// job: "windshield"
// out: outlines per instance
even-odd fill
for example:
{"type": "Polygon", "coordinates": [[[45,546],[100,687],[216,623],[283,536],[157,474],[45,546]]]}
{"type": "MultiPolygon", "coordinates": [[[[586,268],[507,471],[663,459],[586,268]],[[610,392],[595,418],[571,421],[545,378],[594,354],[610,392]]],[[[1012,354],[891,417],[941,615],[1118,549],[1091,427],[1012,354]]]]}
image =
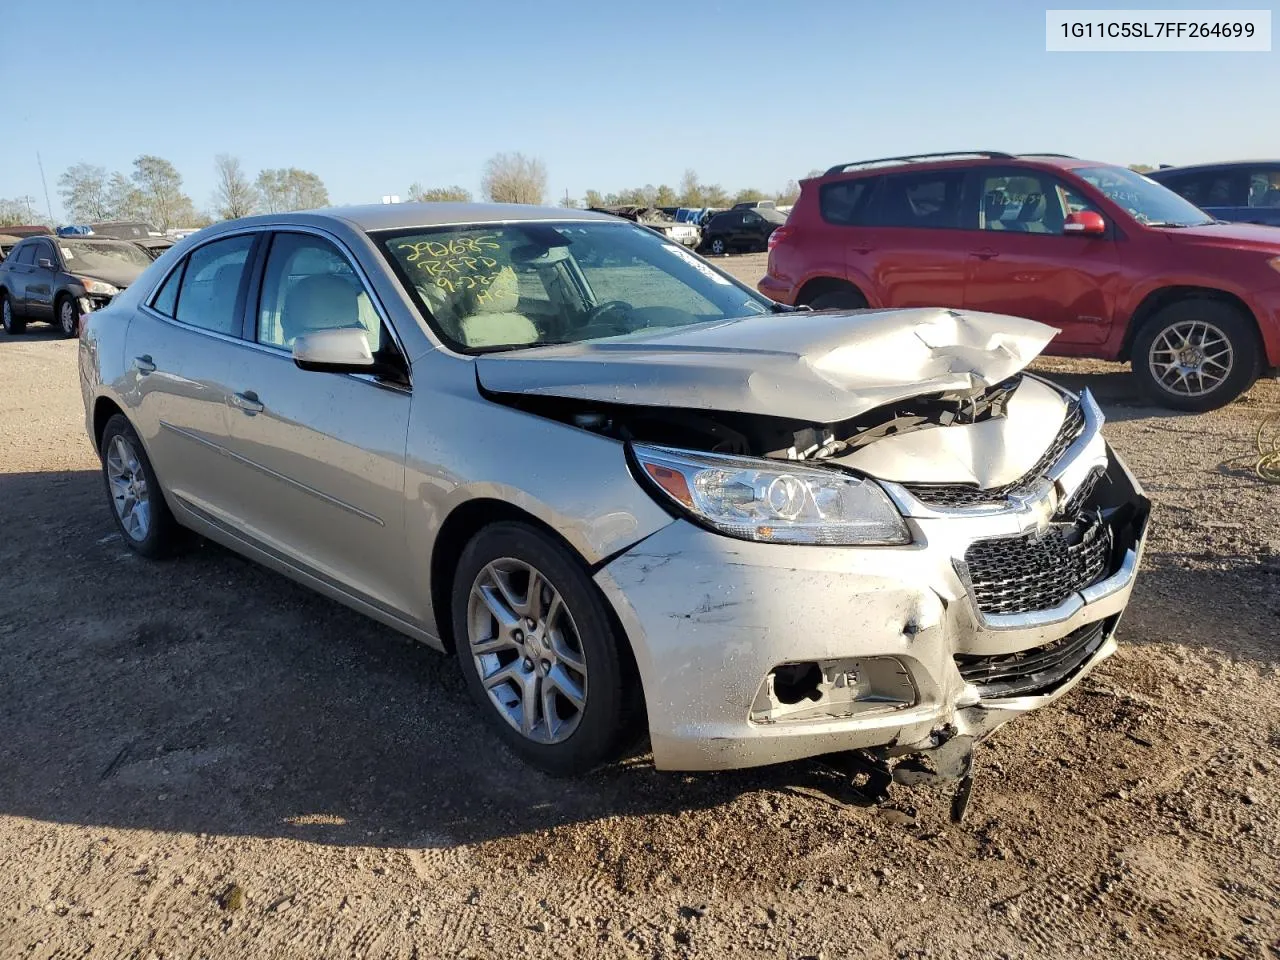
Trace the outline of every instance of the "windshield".
{"type": "Polygon", "coordinates": [[[1213,218],[1169,189],[1134,171],[1121,167],[1105,166],[1076,169],[1072,171],[1122,207],[1141,224],[1164,226],[1197,226],[1214,222],[1213,218]]]}
{"type": "Polygon", "coordinates": [[[623,223],[591,222],[532,222],[418,229],[374,235],[444,342],[464,351],[493,351],[600,339],[769,312],[770,302],[725,276],[693,254],[649,229],[623,223]]]}
{"type": "Polygon", "coordinates": [[[72,272],[82,272],[91,273],[97,269],[118,270],[122,263],[144,268],[150,265],[152,260],[142,249],[131,243],[119,241],[78,241],[60,237],[59,245],[68,270],[72,272]]]}

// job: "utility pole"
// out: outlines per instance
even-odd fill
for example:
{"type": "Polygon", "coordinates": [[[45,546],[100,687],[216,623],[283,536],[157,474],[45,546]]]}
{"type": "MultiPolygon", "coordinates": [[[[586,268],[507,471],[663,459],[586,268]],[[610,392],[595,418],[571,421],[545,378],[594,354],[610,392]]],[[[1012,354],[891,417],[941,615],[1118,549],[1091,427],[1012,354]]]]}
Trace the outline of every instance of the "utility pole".
{"type": "Polygon", "coordinates": [[[48,189],[41,157],[37,150],[37,159],[42,181],[50,225],[53,226],[54,220],[48,189]]]}

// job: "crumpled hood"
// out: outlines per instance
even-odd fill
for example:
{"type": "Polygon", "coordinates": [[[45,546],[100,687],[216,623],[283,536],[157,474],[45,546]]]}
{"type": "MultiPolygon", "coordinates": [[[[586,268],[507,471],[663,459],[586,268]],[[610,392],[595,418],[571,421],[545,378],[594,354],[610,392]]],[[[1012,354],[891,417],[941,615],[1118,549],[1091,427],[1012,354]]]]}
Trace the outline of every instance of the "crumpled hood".
{"type": "Polygon", "coordinates": [[[90,269],[79,270],[73,269],[67,271],[75,275],[109,283],[121,289],[126,288],[139,277],[145,268],[122,262],[117,266],[96,266],[90,269]]]}
{"type": "Polygon", "coordinates": [[[588,343],[510,351],[476,357],[479,384],[492,392],[542,395],[632,405],[696,408],[777,416],[817,423],[831,423],[851,418],[891,402],[928,393],[981,390],[1018,372],[1042,351],[1057,331],[1040,323],[1002,315],[934,308],[849,312],[824,311],[761,315],[666,330],[649,329],[626,337],[588,343]]]}

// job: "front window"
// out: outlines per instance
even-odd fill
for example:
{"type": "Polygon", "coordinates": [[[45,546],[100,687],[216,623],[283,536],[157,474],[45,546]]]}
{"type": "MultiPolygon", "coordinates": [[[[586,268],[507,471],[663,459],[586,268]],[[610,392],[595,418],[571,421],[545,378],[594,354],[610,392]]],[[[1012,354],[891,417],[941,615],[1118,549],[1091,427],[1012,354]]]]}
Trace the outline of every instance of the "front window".
{"type": "Polygon", "coordinates": [[[142,249],[132,243],[120,241],[79,241],[62,238],[59,242],[68,271],[91,273],[96,269],[107,269],[118,268],[121,262],[143,268],[149,266],[152,260],[142,249]]]}
{"type": "Polygon", "coordinates": [[[650,229],[625,224],[589,222],[529,222],[525,223],[423,228],[375,235],[399,274],[416,296],[438,335],[453,347],[470,351],[493,351],[621,337],[768,312],[769,302],[650,229]]]}
{"type": "Polygon", "coordinates": [[[1201,210],[1169,189],[1134,171],[1122,167],[1104,166],[1074,169],[1072,172],[1090,184],[1126,211],[1141,224],[1152,226],[1183,227],[1208,224],[1215,221],[1201,210]]]}

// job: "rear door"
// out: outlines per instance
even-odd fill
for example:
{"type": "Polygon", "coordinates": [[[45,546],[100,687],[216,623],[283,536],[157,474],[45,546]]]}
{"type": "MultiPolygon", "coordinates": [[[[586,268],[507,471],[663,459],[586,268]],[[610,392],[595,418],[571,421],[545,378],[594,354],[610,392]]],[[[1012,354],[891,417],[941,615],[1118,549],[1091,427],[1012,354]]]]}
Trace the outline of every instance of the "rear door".
{"type": "Polygon", "coordinates": [[[936,306],[959,307],[963,302],[968,250],[964,220],[965,171],[952,168],[882,176],[876,185],[865,212],[866,229],[859,230],[847,248],[849,273],[868,276],[880,305],[892,307],[936,306]]]}
{"type": "Polygon", "coordinates": [[[236,472],[230,509],[242,529],[259,543],[332,584],[392,613],[412,613],[422,596],[410,574],[405,537],[405,456],[411,397],[408,382],[392,382],[372,376],[304,371],[293,362],[291,348],[297,336],[311,331],[349,326],[364,329],[373,353],[407,368],[381,309],[349,253],[330,238],[313,232],[278,232],[271,238],[257,291],[250,295],[246,342],[233,350],[230,364],[229,445],[236,472]]]}
{"type": "Polygon", "coordinates": [[[978,230],[966,231],[970,244],[964,304],[970,309],[1028,318],[1059,328],[1058,342],[1095,345],[1107,339],[1111,321],[1110,305],[1119,279],[1119,261],[1113,229],[1100,238],[1062,232],[1066,213],[1096,209],[1083,195],[1047,172],[1031,168],[982,167],[971,171],[972,194],[978,199],[978,230]]]}
{"type": "Polygon", "coordinates": [[[207,517],[228,524],[227,488],[234,480],[228,455],[227,375],[230,344],[239,340],[247,276],[257,234],[244,234],[215,240],[199,247],[173,269],[149,302],[134,312],[126,334],[125,353],[132,385],[126,392],[131,418],[142,439],[164,489],[184,506],[207,517]]]}
{"type": "Polygon", "coordinates": [[[6,260],[6,276],[13,308],[16,314],[27,316],[26,297],[27,283],[35,263],[36,244],[32,240],[25,243],[17,245],[6,260]]]}

